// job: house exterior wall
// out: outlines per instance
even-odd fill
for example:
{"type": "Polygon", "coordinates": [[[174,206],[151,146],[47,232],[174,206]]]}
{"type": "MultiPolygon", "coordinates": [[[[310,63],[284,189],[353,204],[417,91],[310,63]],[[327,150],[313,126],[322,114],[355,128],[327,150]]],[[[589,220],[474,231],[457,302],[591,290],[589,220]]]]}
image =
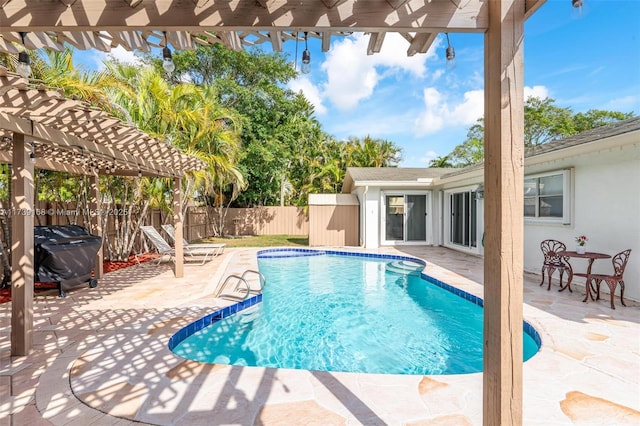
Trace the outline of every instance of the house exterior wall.
{"type": "MultiPolygon", "coordinates": [[[[588,236],[587,251],[600,252],[612,255],[630,248],[632,252],[624,275],[626,287],[624,296],[636,300],[640,300],[640,148],[637,144],[593,154],[573,157],[568,159],[541,164],[525,169],[525,174],[568,168],[572,169],[571,223],[566,225],[529,222],[525,220],[524,233],[524,265],[525,271],[540,273],[543,256],[540,250],[540,241],[549,238],[556,239],[565,243],[568,250],[575,250],[575,237],[581,235],[588,236]]],[[[592,272],[609,274],[613,271],[610,259],[594,261],[592,272]]],[[[570,259],[575,272],[585,272],[587,265],[586,259],[570,259]]]]}
{"type": "MultiPolygon", "coordinates": [[[[625,297],[640,301],[640,144],[635,136],[635,141],[617,146],[604,145],[596,152],[578,147],[568,152],[557,152],[542,158],[531,158],[525,164],[525,176],[566,171],[569,178],[567,207],[570,211],[567,221],[554,222],[524,218],[524,271],[539,274],[543,258],[540,248],[541,241],[551,238],[564,242],[569,250],[575,250],[575,236],[582,235],[588,236],[587,250],[614,255],[626,249],[633,249],[625,273],[625,297]]],[[[462,188],[470,188],[484,182],[481,175],[469,176],[465,174],[432,187],[431,206],[432,243],[478,255],[483,255],[482,237],[484,226],[484,200],[478,200],[478,237],[477,248],[463,249],[447,242],[447,228],[449,224],[447,194],[462,188]]],[[[363,207],[360,220],[362,245],[373,248],[380,246],[381,240],[383,207],[381,189],[377,187],[353,188],[363,207]]],[[[612,273],[611,259],[595,260],[592,272],[612,273]]],[[[586,261],[574,258],[570,261],[576,272],[584,272],[587,266],[586,261]]],[[[585,281],[575,277],[576,283],[585,281]]],[[[634,138],[632,134],[623,138],[634,138]]],[[[605,284],[601,289],[608,291],[605,284]]]]}

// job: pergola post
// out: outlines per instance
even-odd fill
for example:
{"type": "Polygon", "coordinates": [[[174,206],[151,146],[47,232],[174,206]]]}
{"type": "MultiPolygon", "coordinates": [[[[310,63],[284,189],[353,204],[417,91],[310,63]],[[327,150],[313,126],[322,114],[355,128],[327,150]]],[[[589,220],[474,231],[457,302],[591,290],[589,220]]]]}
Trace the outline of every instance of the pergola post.
{"type": "Polygon", "coordinates": [[[522,425],[523,303],[523,186],[524,138],[523,83],[524,79],[523,50],[525,0],[493,0],[488,2],[489,12],[489,27],[485,37],[485,209],[484,316],[483,425],[522,425]]]}
{"type": "Polygon", "coordinates": [[[173,204],[173,214],[175,234],[175,255],[174,272],[176,277],[180,278],[184,276],[184,262],[183,239],[184,234],[183,231],[182,197],[181,190],[181,177],[174,177],[173,204]]]}
{"type": "MultiPolygon", "coordinates": [[[[91,174],[89,178],[90,182],[90,207],[91,229],[92,234],[102,237],[103,233],[102,231],[101,214],[101,203],[99,183],[99,176],[96,174],[91,174]]],[[[103,246],[102,244],[96,256],[94,273],[96,279],[102,278],[104,273],[103,268],[103,246]]]]}
{"type": "Polygon", "coordinates": [[[34,280],[34,164],[30,161],[31,147],[25,140],[24,134],[14,132],[12,146],[12,168],[11,181],[12,189],[11,193],[12,235],[12,297],[11,340],[11,352],[13,356],[25,356],[29,354],[33,345],[33,302],[34,280]]]}

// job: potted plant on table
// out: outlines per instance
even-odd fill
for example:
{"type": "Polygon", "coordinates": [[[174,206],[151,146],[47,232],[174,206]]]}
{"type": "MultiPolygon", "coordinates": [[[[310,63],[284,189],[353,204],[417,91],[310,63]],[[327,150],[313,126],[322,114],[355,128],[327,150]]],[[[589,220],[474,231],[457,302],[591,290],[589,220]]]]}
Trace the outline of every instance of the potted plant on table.
{"type": "Polygon", "coordinates": [[[576,252],[579,254],[584,254],[586,251],[586,243],[589,239],[584,235],[582,235],[575,238],[577,244],[576,248],[576,252]]]}

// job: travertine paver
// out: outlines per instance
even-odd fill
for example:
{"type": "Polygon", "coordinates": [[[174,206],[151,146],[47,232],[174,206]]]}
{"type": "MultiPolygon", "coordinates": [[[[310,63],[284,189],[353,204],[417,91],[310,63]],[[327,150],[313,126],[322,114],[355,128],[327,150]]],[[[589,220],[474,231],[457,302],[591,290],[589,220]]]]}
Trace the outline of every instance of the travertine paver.
{"type": "MultiPolygon", "coordinates": [[[[255,250],[228,250],[226,254],[201,267],[186,267],[185,278],[176,279],[166,265],[134,267],[108,274],[97,289],[71,291],[65,300],[52,293],[37,296],[34,305],[34,351],[29,357],[10,357],[10,304],[0,304],[0,426],[51,424],[59,425],[198,424],[257,424],[274,425],[307,424],[480,425],[482,420],[482,374],[443,376],[414,376],[320,372],[202,364],[176,357],[167,348],[167,339],[184,325],[230,302],[213,297],[222,277],[257,267],[255,250]]],[[[583,304],[581,291],[558,293],[556,281],[551,291],[539,286],[538,275],[525,274],[524,316],[540,333],[543,343],[541,351],[524,365],[524,421],[525,425],[640,424],[640,309],[637,303],[611,311],[606,297],[601,302],[583,304]]],[[[424,247],[400,247],[377,250],[416,256],[428,261],[426,273],[482,298],[482,259],[442,248],[424,247]]]]}

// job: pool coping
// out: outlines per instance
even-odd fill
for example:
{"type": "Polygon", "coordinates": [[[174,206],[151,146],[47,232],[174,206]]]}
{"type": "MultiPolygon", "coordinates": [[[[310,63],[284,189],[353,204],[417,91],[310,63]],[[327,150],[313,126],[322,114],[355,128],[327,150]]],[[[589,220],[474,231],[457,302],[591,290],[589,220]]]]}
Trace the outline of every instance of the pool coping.
{"type": "MultiPolygon", "coordinates": [[[[14,376],[13,390],[6,402],[0,402],[0,421],[7,418],[15,424],[38,424],[44,420],[55,425],[90,424],[137,425],[141,424],[210,424],[213,418],[218,424],[287,424],[293,418],[326,424],[455,424],[482,425],[482,373],[441,376],[424,376],[333,373],[254,367],[214,366],[210,373],[168,351],[166,342],[176,331],[222,304],[210,296],[224,275],[256,267],[256,249],[232,249],[210,266],[189,268],[186,279],[175,279],[169,270],[158,278],[122,282],[118,273],[107,274],[97,293],[79,289],[64,300],[54,297],[39,297],[34,306],[40,320],[36,327],[36,347],[32,356],[12,358],[3,374],[0,368],[0,382],[15,373],[29,379],[14,376]],[[116,381],[126,387],[118,391],[112,386],[116,381]],[[177,313],[183,317],[180,321],[168,321],[177,313]],[[242,394],[249,399],[233,399],[242,394]],[[126,318],[136,320],[127,326],[126,318]]],[[[628,307],[610,311],[608,301],[581,303],[584,293],[578,285],[573,294],[548,290],[539,286],[540,276],[524,273],[524,316],[538,329],[545,344],[535,356],[523,364],[523,423],[528,425],[623,424],[636,425],[640,419],[639,377],[628,372],[640,369],[640,327],[638,302],[627,303],[628,307]]],[[[400,251],[429,260],[428,272],[473,294],[483,295],[481,259],[438,247],[400,247],[400,251]]],[[[0,360],[8,360],[7,329],[0,327],[0,360]]],[[[380,248],[382,253],[398,253],[397,248],[380,248]]],[[[6,308],[0,311],[0,321],[6,320],[6,308]]]]}

